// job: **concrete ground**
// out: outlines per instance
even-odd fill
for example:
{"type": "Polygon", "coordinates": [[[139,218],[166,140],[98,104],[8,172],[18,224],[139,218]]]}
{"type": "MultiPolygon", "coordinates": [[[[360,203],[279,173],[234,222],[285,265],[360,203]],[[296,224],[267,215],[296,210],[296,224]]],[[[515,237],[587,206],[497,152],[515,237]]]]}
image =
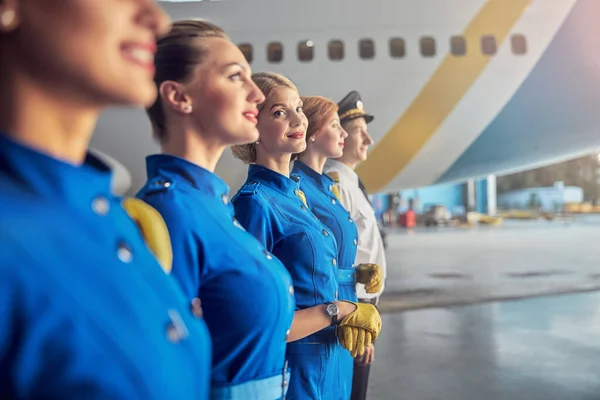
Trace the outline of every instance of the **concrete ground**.
{"type": "Polygon", "coordinates": [[[539,295],[600,289],[600,216],[578,217],[573,222],[555,221],[507,221],[500,227],[456,228],[419,228],[413,231],[391,230],[388,234],[388,277],[381,307],[385,312],[444,305],[468,304],[494,300],[518,298],[539,295]]]}
{"type": "Polygon", "coordinates": [[[368,396],[370,400],[600,400],[600,293],[587,293],[457,307],[383,314],[384,329],[376,345],[376,358],[372,366],[368,396]]]}
{"type": "Polygon", "coordinates": [[[409,233],[399,230],[389,233],[387,288],[380,307],[383,312],[384,329],[376,345],[376,359],[372,367],[368,399],[373,400],[600,400],[600,292],[592,291],[600,288],[600,217],[581,217],[572,222],[519,222],[507,221],[502,227],[465,229],[451,228],[418,229],[409,233]],[[590,293],[557,295],[563,293],[585,291],[590,293]]]}

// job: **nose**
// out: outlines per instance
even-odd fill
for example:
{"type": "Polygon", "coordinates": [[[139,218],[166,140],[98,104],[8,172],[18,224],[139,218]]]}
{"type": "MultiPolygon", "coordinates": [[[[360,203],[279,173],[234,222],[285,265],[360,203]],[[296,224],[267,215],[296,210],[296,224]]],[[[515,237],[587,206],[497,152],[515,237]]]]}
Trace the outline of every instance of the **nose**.
{"type": "Polygon", "coordinates": [[[143,3],[146,4],[140,13],[139,22],[153,31],[154,36],[159,36],[168,32],[171,25],[171,20],[169,16],[159,4],[153,1],[143,3]]]}
{"type": "Polygon", "coordinates": [[[342,133],[341,137],[343,138],[341,139],[346,139],[348,137],[348,133],[344,130],[346,129],[341,128],[342,133]]]}
{"type": "Polygon", "coordinates": [[[259,104],[263,103],[266,99],[265,95],[262,92],[255,83],[251,80],[249,80],[249,92],[248,101],[252,103],[259,104]]]}
{"type": "Polygon", "coordinates": [[[308,120],[301,110],[300,112],[295,112],[291,113],[290,118],[290,125],[294,127],[298,126],[303,125],[307,127],[308,125],[308,120]]]}
{"type": "Polygon", "coordinates": [[[365,143],[365,144],[369,145],[373,144],[373,140],[372,138],[366,130],[363,133],[363,140],[365,143]]]}

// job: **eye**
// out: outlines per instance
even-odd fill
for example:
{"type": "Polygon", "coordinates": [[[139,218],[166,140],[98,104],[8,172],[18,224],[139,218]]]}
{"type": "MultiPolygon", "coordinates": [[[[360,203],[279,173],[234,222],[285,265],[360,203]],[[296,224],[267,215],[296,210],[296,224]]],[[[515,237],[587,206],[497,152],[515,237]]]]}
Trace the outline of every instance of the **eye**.
{"type": "Polygon", "coordinates": [[[281,109],[279,110],[277,110],[274,114],[274,116],[279,117],[281,117],[285,115],[285,111],[281,109]]]}
{"type": "Polygon", "coordinates": [[[303,107],[299,106],[301,107],[297,107],[296,111],[299,113],[302,113],[303,111],[303,107]]]}
{"type": "Polygon", "coordinates": [[[238,81],[242,79],[242,73],[241,75],[240,71],[229,76],[229,80],[230,79],[233,81],[238,81]]]}

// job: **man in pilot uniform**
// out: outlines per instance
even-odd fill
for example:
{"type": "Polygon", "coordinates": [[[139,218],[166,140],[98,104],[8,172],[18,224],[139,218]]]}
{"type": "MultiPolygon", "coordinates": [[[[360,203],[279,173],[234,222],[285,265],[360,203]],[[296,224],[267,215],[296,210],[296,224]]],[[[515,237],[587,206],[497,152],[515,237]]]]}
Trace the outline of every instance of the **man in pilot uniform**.
{"type": "MultiPolygon", "coordinates": [[[[348,134],[345,143],[343,154],[340,158],[327,160],[324,171],[338,183],[341,201],[344,206],[350,213],[355,222],[358,229],[358,244],[355,265],[366,263],[376,264],[381,267],[385,283],[386,271],[386,262],[383,241],[376,218],[374,210],[368,198],[361,181],[354,170],[356,166],[367,158],[368,147],[374,142],[367,130],[367,124],[375,118],[366,113],[358,91],[352,91],[338,103],[339,109],[338,113],[342,126],[348,134]]],[[[355,359],[352,395],[351,400],[364,400],[366,396],[370,366],[369,361],[373,358],[372,350],[363,357],[355,359]]],[[[376,293],[370,294],[366,292],[363,284],[356,284],[358,300],[365,303],[377,304],[385,285],[376,293]]]]}

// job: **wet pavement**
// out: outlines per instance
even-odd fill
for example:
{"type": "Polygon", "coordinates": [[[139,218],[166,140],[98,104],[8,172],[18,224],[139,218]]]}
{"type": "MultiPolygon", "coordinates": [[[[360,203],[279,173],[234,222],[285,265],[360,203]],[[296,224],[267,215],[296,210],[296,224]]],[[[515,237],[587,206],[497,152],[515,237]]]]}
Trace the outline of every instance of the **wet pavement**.
{"type": "Polygon", "coordinates": [[[600,216],[579,216],[573,221],[505,221],[502,227],[483,226],[472,228],[418,228],[412,231],[401,229],[390,230],[388,234],[388,277],[381,307],[383,311],[394,311],[451,305],[475,304],[481,302],[562,293],[600,290],[600,216]]]}
{"type": "Polygon", "coordinates": [[[405,400],[600,400],[600,292],[527,299],[518,301],[496,302],[463,307],[431,309],[383,314],[384,329],[376,345],[376,359],[372,367],[368,399],[373,400],[399,399],[405,400]]]}

